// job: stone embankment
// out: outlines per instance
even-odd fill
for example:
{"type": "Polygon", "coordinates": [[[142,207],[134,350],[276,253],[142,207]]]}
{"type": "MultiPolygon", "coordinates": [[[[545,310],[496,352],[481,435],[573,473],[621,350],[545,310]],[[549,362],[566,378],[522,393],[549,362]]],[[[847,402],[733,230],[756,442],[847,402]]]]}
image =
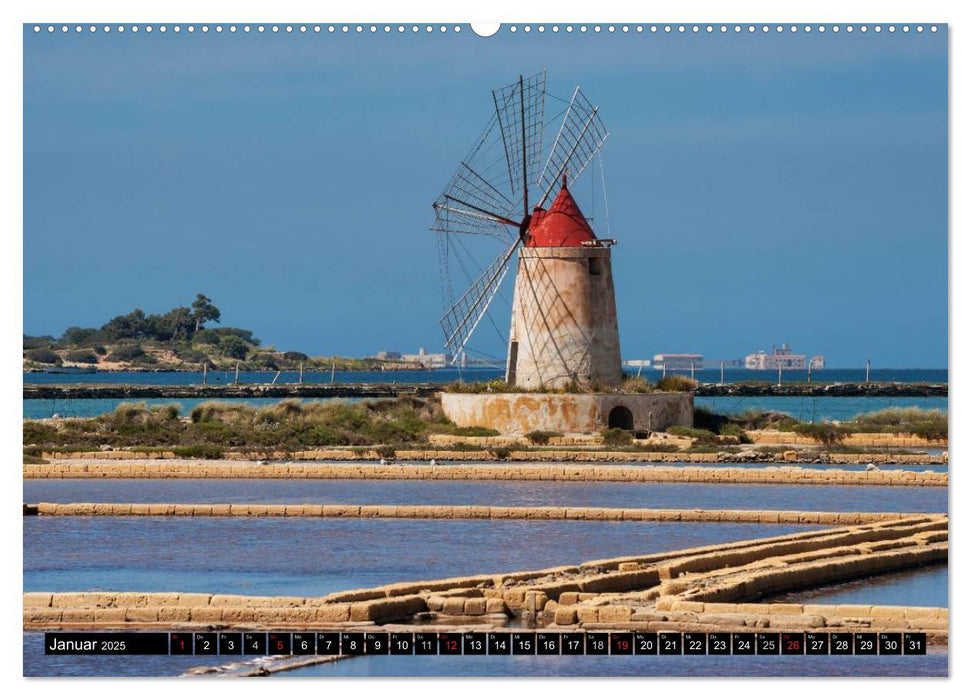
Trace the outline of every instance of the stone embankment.
{"type": "Polygon", "coordinates": [[[922,486],[947,487],[947,472],[899,470],[875,470],[809,469],[797,467],[769,467],[751,468],[729,467],[594,466],[567,464],[459,464],[437,465],[317,463],[295,462],[280,464],[223,460],[82,460],[72,459],[37,465],[23,465],[23,479],[136,479],[140,478],[207,479],[314,479],[425,480],[599,481],[656,483],[700,483],[761,484],[922,486]]]}
{"type": "MultiPolygon", "coordinates": [[[[478,461],[501,462],[528,462],[637,463],[653,462],[672,463],[794,463],[808,461],[794,450],[781,449],[771,452],[693,452],[556,449],[511,450],[500,459],[494,449],[398,449],[393,451],[395,459],[403,461],[442,461],[461,462],[478,461]]],[[[344,448],[286,451],[273,450],[259,451],[226,451],[222,459],[240,461],[374,461],[383,458],[382,451],[374,447],[353,449],[344,448]]],[[[948,454],[891,453],[842,453],[813,454],[811,462],[823,464],[855,464],[942,465],[948,463],[948,454]]],[[[114,449],[102,451],[67,452],[50,451],[40,454],[46,460],[126,460],[141,459],[170,460],[181,459],[174,451],[161,450],[135,450],[114,449]]]]}
{"type": "MultiPolygon", "coordinates": [[[[305,398],[370,397],[380,398],[407,395],[427,396],[441,391],[446,385],[438,383],[396,384],[289,384],[189,385],[75,384],[27,384],[23,388],[23,399],[158,398],[226,398],[301,397],[305,398]]],[[[695,390],[695,396],[879,396],[883,397],[910,396],[948,396],[947,383],[891,383],[871,382],[867,383],[790,384],[778,385],[767,383],[703,384],[695,390]]]]}
{"type": "Polygon", "coordinates": [[[35,384],[25,383],[23,387],[23,399],[47,399],[56,400],[79,399],[145,399],[150,398],[173,399],[191,398],[208,399],[263,398],[393,398],[400,396],[429,396],[441,390],[441,385],[434,383],[402,384],[296,384],[180,385],[112,384],[35,384]]]}
{"type": "Polygon", "coordinates": [[[737,631],[759,629],[838,631],[881,630],[928,632],[930,644],[947,643],[947,609],[895,606],[774,604],[757,602],[766,596],[947,561],[947,518],[938,514],[650,554],[606,559],[540,570],[412,582],[337,593],[317,598],[226,595],[199,593],[68,593],[26,592],[23,597],[25,629],[157,627],[272,627],[305,628],[417,622],[459,623],[524,617],[538,625],[565,628],[643,629],[661,631],[737,631]]]}
{"type": "Polygon", "coordinates": [[[361,518],[539,520],[630,521],[663,522],[712,522],[837,525],[865,524],[923,516],[917,513],[784,511],[762,510],[645,509],[572,507],[502,507],[459,505],[298,505],[125,503],[40,503],[23,505],[23,515],[29,516],[88,517],[268,517],[361,518]]]}
{"type": "Polygon", "coordinates": [[[766,396],[787,396],[886,397],[915,397],[948,396],[948,383],[914,382],[842,382],[826,383],[774,384],[766,382],[758,383],[742,383],[710,384],[701,384],[694,392],[696,396],[734,396],[743,397],[766,396]]]}
{"type": "MultiPolygon", "coordinates": [[[[903,433],[851,433],[840,437],[838,442],[842,445],[858,447],[884,447],[945,448],[949,445],[947,438],[929,438],[918,435],[903,433]]],[[[811,436],[793,432],[765,430],[750,430],[745,433],[755,444],[780,445],[804,445],[819,446],[820,442],[811,436]]]]}
{"type": "MultiPolygon", "coordinates": [[[[928,438],[907,433],[851,433],[840,438],[839,444],[857,447],[875,447],[946,448],[948,444],[947,438],[928,438]]],[[[447,434],[432,434],[428,436],[429,444],[436,447],[448,447],[463,443],[467,445],[487,447],[528,447],[537,445],[527,437],[511,435],[485,436],[462,436],[447,434]]],[[[763,430],[747,430],[746,434],[753,444],[788,446],[792,445],[821,446],[820,442],[811,436],[787,431],[763,430]]],[[[553,447],[602,447],[604,443],[603,435],[572,434],[545,438],[544,444],[553,447]]],[[[655,433],[649,438],[633,439],[631,444],[647,448],[653,445],[662,445],[688,449],[695,442],[692,438],[666,433],[655,433]]]]}

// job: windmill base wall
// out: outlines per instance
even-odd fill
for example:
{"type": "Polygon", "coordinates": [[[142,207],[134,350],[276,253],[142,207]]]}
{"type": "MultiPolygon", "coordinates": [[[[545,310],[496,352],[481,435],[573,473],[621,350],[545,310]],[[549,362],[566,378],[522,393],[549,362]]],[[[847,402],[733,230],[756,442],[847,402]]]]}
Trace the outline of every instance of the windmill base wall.
{"type": "Polygon", "coordinates": [[[609,419],[614,408],[621,407],[631,412],[634,431],[662,431],[674,425],[691,426],[693,422],[693,394],[680,392],[668,392],[652,394],[556,394],[534,393],[478,394],[441,393],[442,408],[447,417],[462,428],[476,426],[494,429],[505,435],[522,435],[534,430],[553,431],[565,433],[595,433],[609,427],[609,419]]]}

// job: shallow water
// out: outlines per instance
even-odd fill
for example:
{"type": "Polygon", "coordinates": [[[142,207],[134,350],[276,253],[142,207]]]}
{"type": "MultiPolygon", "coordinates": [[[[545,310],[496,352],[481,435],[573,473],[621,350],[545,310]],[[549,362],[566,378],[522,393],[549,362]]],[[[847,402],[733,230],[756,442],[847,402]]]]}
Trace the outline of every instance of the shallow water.
{"type": "Polygon", "coordinates": [[[24,481],[24,502],[151,502],[178,503],[343,504],[553,506],[649,508],[677,508],[840,511],[947,512],[947,488],[929,488],[861,486],[781,486],[734,484],[576,482],[450,481],[279,480],[187,480],[165,479],[110,480],[38,480],[24,481]]]}
{"type": "Polygon", "coordinates": [[[793,592],[769,598],[764,602],[788,602],[822,604],[851,604],[948,607],[948,566],[942,565],[871,577],[810,590],[793,592]]]}
{"type": "Polygon", "coordinates": [[[24,518],[24,591],[136,590],[141,591],[189,591],[250,594],[318,596],[336,591],[406,581],[559,566],[592,559],[655,552],[809,530],[819,527],[724,523],[656,523],[557,521],[432,521],[393,519],[237,518],[172,518],[168,517],[58,518],[24,518]]]}

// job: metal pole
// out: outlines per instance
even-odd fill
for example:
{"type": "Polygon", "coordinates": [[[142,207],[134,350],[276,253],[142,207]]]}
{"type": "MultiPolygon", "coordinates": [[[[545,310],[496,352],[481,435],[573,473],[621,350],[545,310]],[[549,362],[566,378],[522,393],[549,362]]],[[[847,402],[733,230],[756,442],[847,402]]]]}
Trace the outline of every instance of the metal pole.
{"type": "Polygon", "coordinates": [[[238,384],[239,382],[239,362],[238,360],[235,367],[235,371],[234,384],[238,384]]]}
{"type": "Polygon", "coordinates": [[[865,378],[866,383],[869,383],[870,379],[870,358],[867,358],[866,361],[866,380],[865,378]]]}
{"type": "Polygon", "coordinates": [[[204,362],[203,367],[203,379],[202,381],[203,385],[207,385],[207,362],[204,362]]]}
{"type": "Polygon", "coordinates": [[[335,383],[336,361],[333,361],[332,365],[331,384],[335,383]]]}
{"type": "Polygon", "coordinates": [[[782,368],[781,363],[778,368],[778,386],[782,387],[781,386],[782,384],[782,368]]]}
{"type": "Polygon", "coordinates": [[[724,374],[724,361],[720,362],[721,368],[720,384],[724,384],[725,383],[724,374]]]}
{"type": "Polygon", "coordinates": [[[299,372],[299,376],[298,383],[301,384],[303,383],[303,379],[304,365],[302,361],[300,364],[299,372]]]}

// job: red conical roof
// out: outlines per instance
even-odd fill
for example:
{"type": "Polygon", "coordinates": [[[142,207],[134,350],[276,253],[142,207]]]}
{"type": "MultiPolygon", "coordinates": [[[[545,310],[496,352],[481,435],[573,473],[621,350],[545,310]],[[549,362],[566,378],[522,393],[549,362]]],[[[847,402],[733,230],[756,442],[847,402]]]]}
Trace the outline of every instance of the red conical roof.
{"type": "Polygon", "coordinates": [[[580,247],[586,241],[596,240],[596,236],[566,186],[566,179],[564,176],[562,187],[547,211],[538,207],[534,210],[529,227],[529,237],[526,243],[527,247],[580,247]]]}

